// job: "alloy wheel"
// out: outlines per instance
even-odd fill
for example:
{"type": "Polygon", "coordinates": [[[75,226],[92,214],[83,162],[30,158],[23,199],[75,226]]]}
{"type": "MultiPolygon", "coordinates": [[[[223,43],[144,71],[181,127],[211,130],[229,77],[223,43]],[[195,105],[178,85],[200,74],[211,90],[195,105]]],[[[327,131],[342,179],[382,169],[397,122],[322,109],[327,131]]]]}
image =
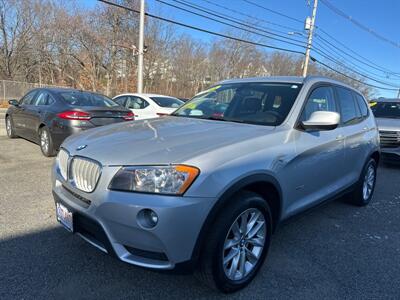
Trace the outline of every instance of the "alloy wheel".
{"type": "Polygon", "coordinates": [[[240,214],[231,226],[225,239],[223,253],[223,268],[226,276],[231,280],[236,281],[244,279],[255,267],[259,261],[263,251],[267,232],[265,218],[262,212],[258,209],[254,208],[250,208],[240,214]]]}
{"type": "Polygon", "coordinates": [[[7,117],[6,120],[6,127],[7,135],[10,136],[12,135],[12,126],[10,118],[11,117],[7,117]]]}
{"type": "Polygon", "coordinates": [[[364,178],[363,187],[363,198],[364,200],[368,200],[370,197],[372,193],[375,182],[376,171],[375,170],[374,166],[371,164],[369,165],[364,178]]]}
{"type": "Polygon", "coordinates": [[[46,130],[42,130],[41,132],[40,139],[41,146],[44,153],[48,153],[49,145],[49,139],[48,132],[46,130]]]}

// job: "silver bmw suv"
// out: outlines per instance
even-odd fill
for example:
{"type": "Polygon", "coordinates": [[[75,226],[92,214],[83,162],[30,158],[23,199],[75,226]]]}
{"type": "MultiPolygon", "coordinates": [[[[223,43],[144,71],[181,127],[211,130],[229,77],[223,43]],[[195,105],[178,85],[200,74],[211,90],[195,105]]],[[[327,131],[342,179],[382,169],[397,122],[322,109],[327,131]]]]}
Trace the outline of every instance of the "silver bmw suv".
{"type": "Polygon", "coordinates": [[[362,206],[369,203],[373,195],[379,158],[379,136],[375,120],[363,96],[359,92],[340,82],[321,77],[270,77],[223,81],[196,96],[171,115],[157,119],[136,121],[97,128],[69,138],[62,145],[53,170],[53,191],[58,221],[68,229],[99,249],[133,265],[156,269],[190,268],[209,285],[224,292],[233,292],[244,287],[255,277],[266,257],[273,232],[281,221],[323,202],[347,193],[354,204],[362,206]]]}

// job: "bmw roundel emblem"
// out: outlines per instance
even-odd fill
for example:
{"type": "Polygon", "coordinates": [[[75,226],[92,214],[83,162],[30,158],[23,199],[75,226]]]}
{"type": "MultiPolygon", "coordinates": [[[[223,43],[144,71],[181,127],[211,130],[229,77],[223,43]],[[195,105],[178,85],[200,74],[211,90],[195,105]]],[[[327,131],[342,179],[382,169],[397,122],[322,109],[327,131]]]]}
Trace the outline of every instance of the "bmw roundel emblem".
{"type": "Polygon", "coordinates": [[[79,151],[84,149],[88,146],[86,145],[81,145],[77,147],[76,150],[79,151]]]}

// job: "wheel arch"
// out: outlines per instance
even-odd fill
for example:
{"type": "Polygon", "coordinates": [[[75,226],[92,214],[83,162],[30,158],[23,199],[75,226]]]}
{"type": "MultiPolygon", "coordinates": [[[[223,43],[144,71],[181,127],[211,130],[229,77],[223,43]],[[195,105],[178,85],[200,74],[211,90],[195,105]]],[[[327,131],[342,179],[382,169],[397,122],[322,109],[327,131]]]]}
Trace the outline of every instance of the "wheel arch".
{"type": "Polygon", "coordinates": [[[372,153],[371,153],[370,157],[374,159],[376,162],[378,166],[379,163],[381,154],[380,153],[377,149],[376,151],[375,151],[372,153]]]}
{"type": "Polygon", "coordinates": [[[192,255],[192,263],[197,264],[202,249],[204,245],[204,241],[206,238],[211,227],[219,213],[228,203],[232,196],[241,191],[250,191],[259,194],[269,205],[273,220],[273,230],[276,229],[281,217],[282,201],[282,191],[279,183],[273,176],[266,174],[254,174],[241,179],[231,184],[229,188],[223,192],[214,205],[208,215],[199,233],[192,255]]]}

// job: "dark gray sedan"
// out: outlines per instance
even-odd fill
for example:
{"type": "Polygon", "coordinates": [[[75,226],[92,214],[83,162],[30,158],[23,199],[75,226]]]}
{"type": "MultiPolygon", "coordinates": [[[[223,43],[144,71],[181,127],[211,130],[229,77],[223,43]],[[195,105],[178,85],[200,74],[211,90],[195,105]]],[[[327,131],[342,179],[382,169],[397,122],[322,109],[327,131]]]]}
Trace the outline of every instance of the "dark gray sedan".
{"type": "Polygon", "coordinates": [[[25,95],[20,101],[14,100],[9,101],[10,106],[6,113],[5,119],[7,135],[11,138],[22,137],[39,144],[44,155],[47,156],[54,156],[62,142],[70,135],[88,129],[104,125],[126,121],[130,121],[134,119],[133,113],[129,110],[119,105],[106,96],[100,94],[72,89],[58,88],[40,88],[32,90],[25,95]]]}

